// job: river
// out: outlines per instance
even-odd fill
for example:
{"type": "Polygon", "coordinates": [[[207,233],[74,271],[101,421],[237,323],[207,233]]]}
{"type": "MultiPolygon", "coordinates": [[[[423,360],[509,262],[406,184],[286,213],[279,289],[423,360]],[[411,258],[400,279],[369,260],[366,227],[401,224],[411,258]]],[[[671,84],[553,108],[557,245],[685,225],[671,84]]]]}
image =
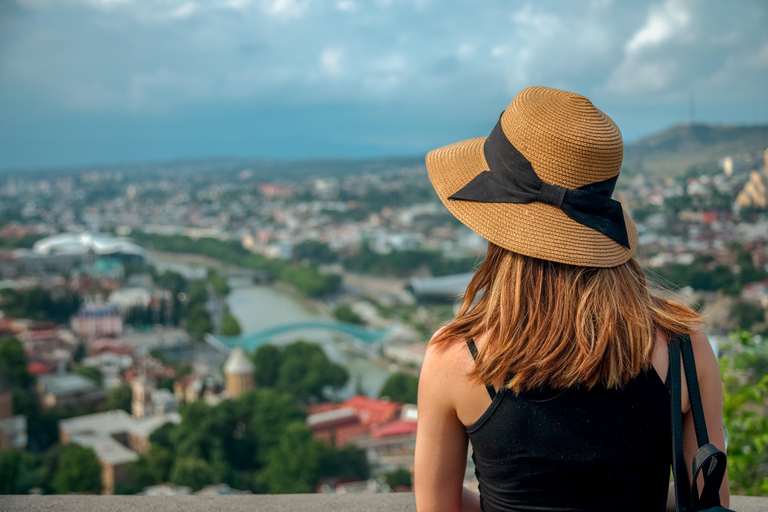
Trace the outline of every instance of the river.
{"type": "MultiPolygon", "coordinates": [[[[243,333],[248,333],[283,324],[316,320],[329,320],[325,315],[311,309],[300,300],[290,294],[269,286],[259,286],[251,284],[247,279],[234,278],[229,280],[231,291],[228,297],[228,302],[231,313],[239,320],[243,333]]],[[[345,344],[343,335],[320,329],[294,331],[277,336],[271,342],[277,345],[286,344],[299,339],[315,342],[323,348],[329,359],[342,365],[348,370],[350,376],[347,386],[340,392],[343,397],[351,396],[359,384],[367,395],[376,396],[389,374],[388,370],[374,364],[367,359],[343,348],[345,344]]]]}
{"type": "MultiPolygon", "coordinates": [[[[310,308],[299,298],[270,286],[254,285],[248,278],[230,278],[228,281],[231,291],[227,298],[229,309],[239,322],[244,335],[267,328],[289,323],[318,320],[329,320],[327,316],[310,308]]],[[[389,375],[388,370],[349,350],[344,349],[346,344],[343,335],[322,329],[294,331],[274,337],[271,342],[277,345],[286,344],[299,339],[310,341],[319,344],[330,359],[346,368],[350,376],[347,385],[340,391],[340,397],[345,398],[353,395],[358,385],[368,396],[378,396],[379,391],[389,375]]],[[[180,273],[190,279],[201,279],[206,277],[206,267],[186,261],[154,253],[150,258],[151,264],[161,270],[167,269],[180,273]]]]}

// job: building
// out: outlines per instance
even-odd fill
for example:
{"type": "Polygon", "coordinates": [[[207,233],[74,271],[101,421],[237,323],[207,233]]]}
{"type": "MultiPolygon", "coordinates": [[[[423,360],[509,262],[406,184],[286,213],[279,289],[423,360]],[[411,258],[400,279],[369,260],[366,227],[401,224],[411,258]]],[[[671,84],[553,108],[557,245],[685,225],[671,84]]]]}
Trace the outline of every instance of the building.
{"type": "Polygon", "coordinates": [[[157,416],[162,416],[168,413],[176,412],[178,409],[178,401],[174,393],[166,389],[157,389],[156,380],[147,374],[146,368],[142,368],[139,374],[132,379],[130,383],[132,391],[132,400],[131,409],[133,417],[137,419],[149,418],[157,416]]]}
{"type": "Polygon", "coordinates": [[[756,208],[764,208],[768,207],[768,174],[762,175],[755,171],[753,171],[743,189],[737,196],[736,201],[737,206],[745,208],[751,207],[756,208]]]}
{"type": "Polygon", "coordinates": [[[141,287],[125,287],[114,291],[109,295],[108,302],[116,307],[121,313],[126,314],[134,307],[145,308],[149,306],[153,296],[153,291],[149,289],[141,287]]]}
{"type": "Polygon", "coordinates": [[[395,344],[385,345],[383,349],[384,356],[395,360],[403,364],[409,364],[415,366],[417,369],[422,367],[427,348],[428,343],[418,342],[420,343],[404,344],[395,344]]]}
{"type": "Polygon", "coordinates": [[[40,255],[80,255],[92,253],[100,257],[106,256],[124,261],[143,261],[150,253],[127,238],[115,237],[106,233],[63,233],[42,239],[35,243],[33,247],[33,253],[40,255]]]}
{"type": "Polygon", "coordinates": [[[32,251],[18,249],[0,258],[0,278],[5,279],[26,276],[43,276],[53,274],[59,274],[72,271],[82,265],[92,264],[98,258],[94,253],[74,254],[38,254],[32,251]]]}
{"type": "Polygon", "coordinates": [[[114,336],[118,336],[122,333],[123,327],[123,319],[118,309],[114,305],[108,304],[90,303],[81,307],[77,314],[71,318],[71,329],[80,337],[86,339],[91,339],[99,337],[114,336]]]}
{"type": "Polygon", "coordinates": [[[255,389],[254,370],[254,366],[240,347],[236,347],[231,352],[224,366],[225,380],[225,386],[228,396],[234,398],[241,396],[242,394],[255,389]]]}
{"type": "Polygon", "coordinates": [[[37,390],[38,397],[41,407],[44,411],[55,409],[96,406],[106,399],[106,393],[93,381],[80,375],[68,373],[56,373],[58,374],[42,375],[38,377],[37,390]]]}
{"type": "Polygon", "coordinates": [[[178,403],[190,403],[199,399],[204,387],[203,379],[199,376],[194,374],[189,374],[173,382],[174,394],[178,403]]]}
{"type": "Polygon", "coordinates": [[[306,423],[313,432],[316,438],[328,441],[333,440],[338,447],[354,441],[357,438],[369,436],[372,427],[384,424],[398,417],[403,405],[399,403],[357,395],[340,404],[321,403],[310,408],[306,423]]]}
{"type": "Polygon", "coordinates": [[[415,405],[396,403],[385,400],[360,396],[355,396],[340,405],[326,403],[311,407],[306,422],[316,438],[341,446],[352,444],[366,451],[369,464],[378,471],[389,471],[401,467],[411,468],[413,463],[417,422],[417,410],[415,405]]]}
{"type": "Polygon", "coordinates": [[[416,299],[429,301],[434,300],[442,301],[459,298],[463,295],[474,274],[472,272],[452,275],[428,278],[411,278],[406,288],[409,293],[413,295],[416,299]]]}
{"type": "Polygon", "coordinates": [[[141,373],[130,382],[132,394],[131,412],[134,418],[142,418],[152,414],[148,412],[151,402],[151,395],[152,391],[155,387],[154,381],[147,378],[145,371],[141,373]]]}
{"type": "Polygon", "coordinates": [[[137,452],[146,450],[149,446],[149,436],[158,428],[169,422],[177,424],[182,420],[177,412],[144,420],[137,419],[122,410],[117,410],[66,419],[59,422],[59,439],[62,444],[75,444],[93,449],[101,465],[102,471],[102,494],[113,494],[116,484],[126,479],[128,466],[140,458],[137,452]]]}

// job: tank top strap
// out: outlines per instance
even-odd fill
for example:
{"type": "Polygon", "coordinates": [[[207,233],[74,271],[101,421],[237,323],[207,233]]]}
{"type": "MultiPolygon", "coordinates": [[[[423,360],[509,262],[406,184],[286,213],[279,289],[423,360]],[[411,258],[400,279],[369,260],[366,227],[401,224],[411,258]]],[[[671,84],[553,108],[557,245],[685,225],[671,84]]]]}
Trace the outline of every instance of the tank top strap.
{"type": "MultiPolygon", "coordinates": [[[[473,339],[469,339],[466,343],[473,358],[473,360],[476,360],[478,352],[476,345],[473,339]]],[[[493,386],[485,385],[486,388],[491,400],[494,400],[497,394],[497,392],[493,386]]]]}

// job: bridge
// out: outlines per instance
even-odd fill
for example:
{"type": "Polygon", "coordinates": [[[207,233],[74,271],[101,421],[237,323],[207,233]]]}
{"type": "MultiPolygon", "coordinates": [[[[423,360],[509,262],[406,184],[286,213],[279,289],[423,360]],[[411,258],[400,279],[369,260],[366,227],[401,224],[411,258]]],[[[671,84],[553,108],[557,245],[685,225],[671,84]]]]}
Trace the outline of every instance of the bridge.
{"type": "Polygon", "coordinates": [[[239,346],[246,350],[253,351],[274,337],[292,331],[312,329],[324,329],[343,333],[369,345],[380,342],[392,333],[393,329],[377,329],[364,327],[354,324],[343,322],[319,320],[315,321],[297,322],[275,326],[251,333],[233,337],[213,336],[207,335],[205,340],[218,348],[230,349],[239,346]]]}
{"type": "Polygon", "coordinates": [[[231,270],[224,275],[228,278],[248,279],[255,284],[265,284],[274,281],[274,276],[270,271],[266,270],[237,269],[235,270],[231,270]]]}

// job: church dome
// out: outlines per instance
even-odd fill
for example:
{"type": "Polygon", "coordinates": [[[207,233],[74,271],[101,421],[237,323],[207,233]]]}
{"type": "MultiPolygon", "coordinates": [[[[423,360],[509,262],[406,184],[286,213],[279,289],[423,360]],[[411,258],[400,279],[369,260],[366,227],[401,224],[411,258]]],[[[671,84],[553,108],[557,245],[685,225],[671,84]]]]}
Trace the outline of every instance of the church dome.
{"type": "Polygon", "coordinates": [[[252,374],[254,371],[254,366],[248,358],[242,348],[236,347],[231,352],[224,366],[224,371],[226,375],[252,374]]]}

